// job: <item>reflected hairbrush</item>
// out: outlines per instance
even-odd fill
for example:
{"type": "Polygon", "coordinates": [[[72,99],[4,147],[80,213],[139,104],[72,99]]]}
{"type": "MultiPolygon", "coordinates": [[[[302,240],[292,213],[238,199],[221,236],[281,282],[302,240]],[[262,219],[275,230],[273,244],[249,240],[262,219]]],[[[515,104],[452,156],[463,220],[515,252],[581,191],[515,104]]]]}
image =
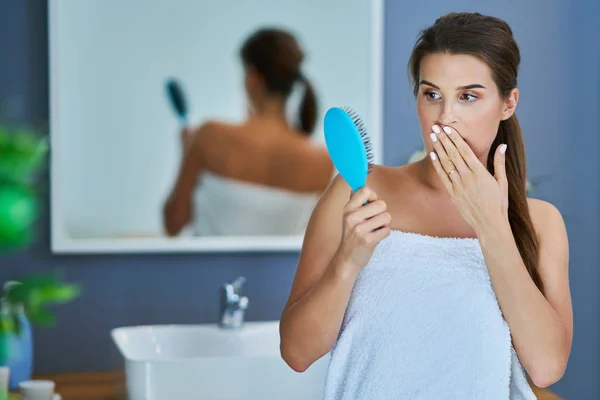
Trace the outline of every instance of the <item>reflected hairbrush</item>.
{"type": "Polygon", "coordinates": [[[174,79],[169,79],[166,84],[167,97],[176,114],[185,127],[188,123],[188,111],[187,100],[184,92],[179,82],[174,79]]]}
{"type": "Polygon", "coordinates": [[[365,186],[368,174],[371,170],[374,163],[372,147],[370,137],[364,124],[357,112],[348,107],[339,108],[335,107],[329,109],[326,114],[324,120],[324,133],[326,145],[332,161],[335,167],[344,180],[349,184],[354,192],[365,186]]]}

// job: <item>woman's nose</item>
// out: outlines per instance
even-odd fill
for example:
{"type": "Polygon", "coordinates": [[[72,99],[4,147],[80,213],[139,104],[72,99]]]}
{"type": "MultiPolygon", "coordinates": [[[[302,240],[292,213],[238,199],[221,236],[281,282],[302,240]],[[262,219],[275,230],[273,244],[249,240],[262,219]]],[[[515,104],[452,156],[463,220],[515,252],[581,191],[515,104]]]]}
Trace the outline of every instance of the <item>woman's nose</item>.
{"type": "Polygon", "coordinates": [[[456,119],[453,112],[452,113],[451,107],[449,104],[445,104],[440,113],[439,118],[437,122],[443,125],[450,125],[456,122],[456,119]]]}

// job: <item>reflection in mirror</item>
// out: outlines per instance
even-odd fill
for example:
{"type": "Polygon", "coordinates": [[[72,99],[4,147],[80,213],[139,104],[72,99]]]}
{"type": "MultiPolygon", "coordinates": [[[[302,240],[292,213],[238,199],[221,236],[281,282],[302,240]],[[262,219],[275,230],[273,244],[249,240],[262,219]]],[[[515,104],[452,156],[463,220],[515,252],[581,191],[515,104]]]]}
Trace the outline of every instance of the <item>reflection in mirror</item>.
{"type": "Polygon", "coordinates": [[[53,160],[52,169],[52,247],[57,252],[96,251],[298,249],[312,209],[335,172],[323,141],[322,118],[328,107],[346,105],[359,111],[371,133],[377,163],[379,156],[380,5],[375,1],[322,2],[317,0],[235,2],[201,1],[167,1],[144,4],[143,13],[135,3],[100,2],[95,0],[59,1],[51,2],[51,105],[53,160]]]}

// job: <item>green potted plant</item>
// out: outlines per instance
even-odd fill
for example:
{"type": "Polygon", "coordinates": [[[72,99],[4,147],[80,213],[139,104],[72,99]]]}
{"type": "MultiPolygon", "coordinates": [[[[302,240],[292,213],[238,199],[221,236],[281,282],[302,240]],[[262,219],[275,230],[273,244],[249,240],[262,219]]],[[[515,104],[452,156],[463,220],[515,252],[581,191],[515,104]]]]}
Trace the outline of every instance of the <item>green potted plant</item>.
{"type": "MultiPolygon", "coordinates": [[[[61,283],[59,275],[55,272],[46,272],[38,274],[26,275],[4,283],[0,296],[0,365],[2,366],[1,383],[14,390],[20,381],[29,379],[32,371],[32,348],[31,325],[48,326],[54,324],[56,319],[46,306],[68,302],[80,295],[79,285],[61,283]]],[[[38,136],[34,131],[26,128],[14,128],[0,122],[0,254],[26,249],[35,240],[34,226],[39,213],[38,186],[36,182],[36,174],[44,167],[48,150],[47,138],[38,136]]],[[[0,400],[6,399],[7,395],[6,387],[0,389],[0,400]]]]}
{"type": "Polygon", "coordinates": [[[0,365],[9,367],[9,389],[16,389],[21,381],[30,379],[32,370],[33,352],[32,334],[31,329],[32,325],[39,326],[53,326],[56,322],[56,318],[47,306],[55,304],[63,304],[73,300],[81,293],[78,285],[61,283],[58,272],[49,273],[29,275],[17,280],[5,282],[3,289],[3,295],[0,299],[0,365]]]}

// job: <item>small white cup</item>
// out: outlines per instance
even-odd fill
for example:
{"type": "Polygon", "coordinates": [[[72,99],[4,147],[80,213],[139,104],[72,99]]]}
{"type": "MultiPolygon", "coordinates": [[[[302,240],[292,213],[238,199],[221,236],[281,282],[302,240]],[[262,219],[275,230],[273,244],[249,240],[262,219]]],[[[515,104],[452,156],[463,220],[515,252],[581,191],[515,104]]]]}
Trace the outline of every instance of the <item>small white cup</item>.
{"type": "Polygon", "coordinates": [[[9,380],[10,374],[10,368],[6,366],[2,366],[1,368],[0,366],[0,391],[4,394],[8,393],[9,380]]]}
{"type": "Polygon", "coordinates": [[[24,381],[19,384],[22,400],[52,400],[54,396],[55,384],[53,381],[47,380],[30,380],[28,381],[24,381]]]}

